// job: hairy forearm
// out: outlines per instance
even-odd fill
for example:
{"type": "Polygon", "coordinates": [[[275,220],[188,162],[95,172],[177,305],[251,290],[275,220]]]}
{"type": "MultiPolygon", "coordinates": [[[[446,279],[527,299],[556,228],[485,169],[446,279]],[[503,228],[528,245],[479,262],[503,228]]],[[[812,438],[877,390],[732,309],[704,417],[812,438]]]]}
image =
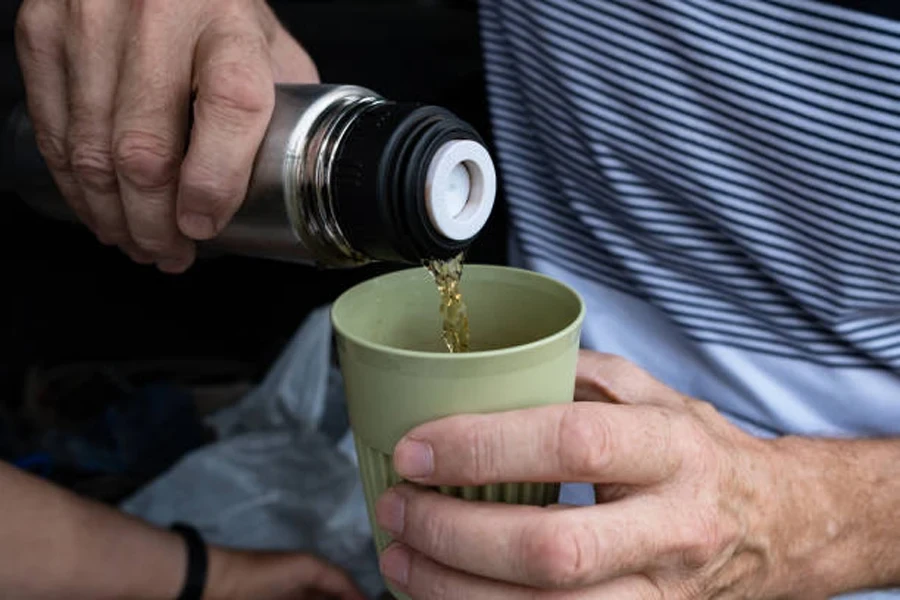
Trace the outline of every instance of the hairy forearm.
{"type": "Polygon", "coordinates": [[[787,437],[774,442],[779,457],[775,484],[781,498],[775,517],[779,523],[780,565],[772,565],[793,597],[824,597],[857,590],[900,587],[900,440],[824,440],[787,437]]]}
{"type": "Polygon", "coordinates": [[[186,559],[184,545],[177,535],[153,527],[100,504],[86,500],[0,462],[0,598],[55,598],[103,600],[107,598],[152,599],[168,600],[177,597],[183,580],[186,559]]]}

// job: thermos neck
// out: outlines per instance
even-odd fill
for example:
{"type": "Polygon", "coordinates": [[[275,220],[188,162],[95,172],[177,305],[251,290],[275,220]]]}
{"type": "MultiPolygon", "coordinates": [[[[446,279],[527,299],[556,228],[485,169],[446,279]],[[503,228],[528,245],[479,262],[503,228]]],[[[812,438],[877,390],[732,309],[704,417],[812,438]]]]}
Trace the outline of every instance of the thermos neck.
{"type": "Polygon", "coordinates": [[[365,263],[377,259],[357,250],[348,239],[339,218],[332,185],[337,157],[354,123],[367,109],[385,101],[376,95],[363,93],[339,97],[312,122],[310,128],[297,128],[301,135],[295,135],[288,143],[284,158],[285,164],[284,192],[287,211],[294,225],[296,233],[306,246],[319,254],[319,262],[341,264],[365,263]]]}
{"type": "MultiPolygon", "coordinates": [[[[312,85],[279,85],[276,89],[276,106],[264,139],[256,157],[246,199],[232,221],[215,239],[203,244],[211,250],[336,267],[379,261],[418,263],[428,259],[447,258],[465,250],[483,228],[493,206],[497,178],[490,157],[476,131],[451,113],[438,107],[390,102],[367,89],[354,86],[312,85]]],[[[3,138],[3,165],[23,199],[42,214],[59,219],[76,220],[57,191],[36,146],[30,122],[22,109],[10,116],[3,138]]]]}
{"type": "Polygon", "coordinates": [[[452,257],[469,247],[491,213],[496,187],[496,175],[482,140],[473,128],[448,111],[438,107],[380,101],[371,103],[358,110],[332,151],[321,157],[326,166],[327,179],[320,188],[328,198],[331,209],[328,213],[346,246],[357,254],[379,260],[417,262],[427,259],[452,257]]]}

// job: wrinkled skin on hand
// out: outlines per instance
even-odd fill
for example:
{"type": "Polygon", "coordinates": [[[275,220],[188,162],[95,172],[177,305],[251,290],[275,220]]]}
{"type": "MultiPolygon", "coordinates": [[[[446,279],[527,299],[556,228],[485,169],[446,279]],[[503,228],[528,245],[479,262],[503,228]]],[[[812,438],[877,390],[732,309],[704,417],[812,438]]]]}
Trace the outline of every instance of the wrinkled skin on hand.
{"type": "Polygon", "coordinates": [[[805,581],[785,566],[790,539],[804,517],[791,513],[778,473],[780,458],[768,442],[752,438],[728,423],[713,407],[672,390],[622,358],[585,352],[579,362],[576,403],[500,414],[451,417],[416,428],[395,447],[395,469],[409,481],[425,485],[477,485],[501,482],[539,481],[595,483],[598,504],[587,507],[529,507],[470,502],[437,494],[417,485],[404,484],[386,492],[377,505],[377,522],[397,540],[382,555],[382,569],[388,579],[416,600],[483,599],[700,600],[716,598],[825,598],[813,577],[805,581]]]}
{"type": "Polygon", "coordinates": [[[244,199],[254,158],[274,107],[274,82],[318,82],[318,74],[309,56],[281,25],[263,0],[24,0],[16,22],[16,46],[26,88],[28,109],[34,124],[37,144],[67,202],[104,244],[117,245],[136,261],[155,264],[163,271],[180,272],[190,267],[195,257],[195,241],[212,238],[226,225],[244,199]],[[188,144],[188,115],[193,97],[194,123],[188,144]]]}

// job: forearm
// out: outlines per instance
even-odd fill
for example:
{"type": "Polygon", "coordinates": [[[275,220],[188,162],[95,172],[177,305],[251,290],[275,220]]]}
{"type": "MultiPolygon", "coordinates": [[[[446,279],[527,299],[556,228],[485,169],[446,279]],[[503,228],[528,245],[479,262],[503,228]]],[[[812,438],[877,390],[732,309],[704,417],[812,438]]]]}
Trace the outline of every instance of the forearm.
{"type": "Polygon", "coordinates": [[[781,564],[772,566],[785,583],[794,587],[792,597],[817,597],[821,594],[834,595],[855,590],[900,587],[900,440],[866,441],[833,441],[787,437],[774,442],[779,462],[775,484],[782,497],[776,518],[780,523],[781,564]]]}
{"type": "Polygon", "coordinates": [[[179,536],[153,527],[100,504],[83,499],[0,462],[0,597],[29,598],[57,598],[102,600],[107,598],[152,599],[170,600],[178,595],[183,580],[186,559],[184,545],[179,536]]]}

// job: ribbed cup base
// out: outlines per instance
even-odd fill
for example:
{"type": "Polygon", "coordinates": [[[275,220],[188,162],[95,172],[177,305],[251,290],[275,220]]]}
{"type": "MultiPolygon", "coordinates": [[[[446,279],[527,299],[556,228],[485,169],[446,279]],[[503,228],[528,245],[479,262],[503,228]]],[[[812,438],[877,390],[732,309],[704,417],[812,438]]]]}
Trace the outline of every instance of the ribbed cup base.
{"type": "MultiPolygon", "coordinates": [[[[360,471],[376,548],[379,555],[391,543],[391,537],[377,527],[374,517],[374,506],[380,496],[389,488],[402,481],[392,468],[392,457],[368,446],[355,435],[355,440],[360,471]]],[[[546,506],[558,500],[560,484],[534,483],[520,483],[518,484],[500,484],[472,487],[457,487],[443,486],[437,489],[440,493],[468,500],[539,506],[546,506]]],[[[410,600],[404,595],[392,589],[391,593],[399,600],[410,600]]]]}

